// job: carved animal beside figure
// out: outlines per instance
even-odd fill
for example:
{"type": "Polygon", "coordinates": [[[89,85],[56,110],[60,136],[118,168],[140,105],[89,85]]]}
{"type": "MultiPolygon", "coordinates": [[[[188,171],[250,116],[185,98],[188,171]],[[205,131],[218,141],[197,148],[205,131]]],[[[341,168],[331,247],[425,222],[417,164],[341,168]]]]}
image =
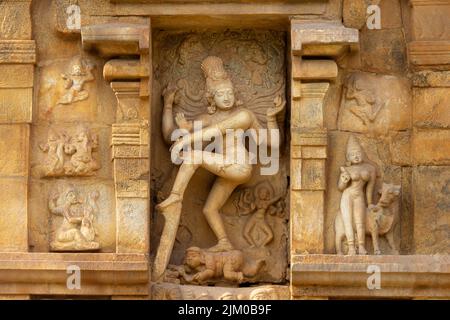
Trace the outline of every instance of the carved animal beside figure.
{"type": "MultiPolygon", "coordinates": [[[[365,221],[366,227],[366,234],[371,235],[374,249],[374,254],[381,255],[381,251],[379,247],[379,236],[385,236],[394,254],[400,254],[394,240],[394,231],[399,221],[399,198],[401,187],[397,185],[384,183],[380,191],[381,197],[376,206],[370,206],[366,211],[366,217],[365,221]]],[[[336,246],[336,250],[337,254],[343,254],[342,245],[342,241],[345,236],[345,232],[342,217],[339,210],[335,222],[336,246]]]]}

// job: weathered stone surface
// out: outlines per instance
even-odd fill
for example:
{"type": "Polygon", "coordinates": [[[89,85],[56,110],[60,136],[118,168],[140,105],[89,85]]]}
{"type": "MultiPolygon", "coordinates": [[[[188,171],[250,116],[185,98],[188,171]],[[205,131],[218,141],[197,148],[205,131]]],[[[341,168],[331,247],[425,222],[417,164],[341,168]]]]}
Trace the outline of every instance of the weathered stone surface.
{"type": "Polygon", "coordinates": [[[400,73],[406,71],[406,54],[405,41],[402,29],[396,29],[367,30],[365,28],[361,33],[361,58],[362,66],[366,71],[384,73],[400,73]]]}
{"type": "Polygon", "coordinates": [[[450,254],[450,196],[450,167],[445,166],[439,167],[428,166],[430,167],[419,166],[413,169],[413,180],[414,226],[415,254],[450,254]]]}
{"type": "Polygon", "coordinates": [[[22,1],[4,1],[0,2],[0,39],[31,39],[31,21],[30,10],[31,0],[26,0],[22,1]]]}
{"type": "Polygon", "coordinates": [[[401,0],[379,0],[375,1],[371,0],[371,4],[378,4],[380,8],[381,18],[381,29],[389,29],[402,28],[403,24],[402,23],[402,17],[401,0]]]}
{"type": "Polygon", "coordinates": [[[450,88],[414,88],[413,93],[413,123],[415,127],[422,128],[450,128],[450,88]]]}
{"type": "Polygon", "coordinates": [[[413,74],[412,78],[413,86],[416,87],[450,87],[450,71],[431,71],[420,71],[413,74]]]}
{"type": "Polygon", "coordinates": [[[33,88],[0,88],[0,123],[31,123],[32,111],[33,88]]]}
{"type": "Polygon", "coordinates": [[[361,29],[365,25],[366,21],[366,10],[368,5],[368,1],[364,0],[343,0],[343,21],[345,26],[349,28],[361,29]]]}
{"type": "Polygon", "coordinates": [[[2,191],[0,194],[0,201],[2,205],[0,209],[0,213],[2,217],[0,220],[0,252],[26,252],[28,249],[28,219],[27,215],[28,201],[28,189],[27,178],[18,177],[14,178],[8,178],[0,177],[0,188],[2,191]]]}
{"type": "Polygon", "coordinates": [[[28,175],[29,161],[29,140],[30,132],[29,125],[25,124],[16,124],[14,125],[0,125],[0,176],[5,177],[10,177],[15,176],[24,177],[28,175]],[[6,140],[5,137],[9,137],[6,140]]]}
{"type": "MultiPolygon", "coordinates": [[[[450,176],[449,51],[449,0],[330,0],[308,1],[280,0],[159,1],[123,0],[0,0],[0,299],[72,295],[118,299],[238,299],[419,298],[450,298],[448,194],[450,176]],[[205,119],[210,130],[234,128],[279,128],[283,142],[274,175],[262,176],[263,163],[252,165],[252,172],[238,163],[204,163],[199,168],[185,161],[179,168],[171,160],[173,144],[170,134],[178,128],[191,129],[191,119],[205,119]],[[336,223],[350,220],[348,213],[352,214],[356,251],[370,254],[357,257],[336,256],[336,234],[346,252],[351,234],[336,223]],[[67,265],[78,265],[82,271],[81,290],[67,288],[67,265]],[[382,268],[382,290],[367,290],[369,266],[382,268]],[[371,29],[366,23],[368,5],[378,5],[381,12],[381,29],[371,29]],[[375,181],[373,194],[367,194],[371,181],[375,181]],[[357,237],[363,225],[366,237],[357,237]],[[365,200],[359,211],[356,200],[365,200]]],[[[229,143],[226,154],[235,148],[229,143]]]]}
{"type": "Polygon", "coordinates": [[[450,162],[450,149],[446,147],[445,142],[450,140],[450,130],[444,130],[436,129],[424,130],[421,129],[417,130],[413,130],[412,139],[411,151],[413,159],[416,164],[422,165],[449,164],[450,162]]]}
{"type": "Polygon", "coordinates": [[[391,133],[389,144],[390,150],[391,159],[393,164],[403,166],[408,166],[412,164],[411,155],[411,131],[399,131],[401,132],[391,133]]]}
{"type": "Polygon", "coordinates": [[[8,76],[0,78],[0,88],[32,88],[34,84],[33,79],[34,81],[34,66],[25,64],[0,64],[0,73],[8,76]]]}
{"type": "Polygon", "coordinates": [[[447,1],[436,1],[434,2],[411,0],[412,10],[411,18],[412,22],[412,35],[414,40],[450,40],[450,31],[448,17],[450,14],[450,3],[447,1]]]}
{"type": "Polygon", "coordinates": [[[293,253],[306,254],[315,254],[322,253],[324,249],[323,246],[324,242],[322,229],[324,229],[323,221],[324,203],[324,191],[297,191],[291,195],[291,238],[291,249],[293,253]]]}

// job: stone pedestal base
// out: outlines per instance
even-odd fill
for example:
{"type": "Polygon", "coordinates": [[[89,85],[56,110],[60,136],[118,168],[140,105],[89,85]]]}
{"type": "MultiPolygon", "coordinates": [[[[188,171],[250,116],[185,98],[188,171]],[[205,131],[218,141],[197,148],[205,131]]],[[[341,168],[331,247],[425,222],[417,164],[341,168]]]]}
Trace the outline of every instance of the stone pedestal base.
{"type": "Polygon", "coordinates": [[[0,253],[0,297],[27,299],[28,295],[51,296],[66,295],[73,296],[77,295],[100,296],[141,296],[145,297],[149,295],[149,270],[148,257],[143,254],[81,253],[74,254],[68,253],[0,253]],[[79,288],[70,289],[68,284],[76,284],[74,270],[79,270],[79,288]]]}
{"type": "Polygon", "coordinates": [[[294,255],[292,259],[292,287],[291,291],[293,298],[309,297],[350,298],[356,297],[361,298],[418,298],[445,298],[450,296],[450,255],[426,256],[422,255],[404,256],[349,256],[327,255],[294,255]],[[375,279],[379,275],[380,284],[379,289],[373,287],[375,279]]]}

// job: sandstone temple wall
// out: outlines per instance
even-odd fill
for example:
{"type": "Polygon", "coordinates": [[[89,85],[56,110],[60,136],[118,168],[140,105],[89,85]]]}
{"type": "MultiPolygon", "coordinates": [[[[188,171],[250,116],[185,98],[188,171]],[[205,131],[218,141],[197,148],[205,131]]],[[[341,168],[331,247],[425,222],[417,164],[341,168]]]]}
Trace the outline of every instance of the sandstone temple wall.
{"type": "MultiPolygon", "coordinates": [[[[62,298],[73,295],[119,299],[281,299],[400,298],[411,299],[450,298],[450,1],[446,0],[276,0],[164,1],[142,0],[1,0],[0,9],[0,299],[62,298]],[[267,141],[271,162],[248,165],[204,159],[201,164],[172,163],[173,149],[199,139],[203,150],[213,134],[223,135],[229,130],[272,129],[280,133],[279,149],[272,138],[267,141]],[[381,273],[381,289],[371,289],[366,282],[373,267],[381,273]],[[81,272],[81,288],[68,286],[68,269],[81,272]],[[203,121],[206,134],[200,139],[194,134],[195,119],[203,121]],[[176,128],[189,133],[183,138],[169,140],[176,128]],[[266,175],[263,168],[276,162],[276,172],[266,175]]],[[[239,145],[226,142],[224,155],[249,149],[256,136],[239,145]]]]}

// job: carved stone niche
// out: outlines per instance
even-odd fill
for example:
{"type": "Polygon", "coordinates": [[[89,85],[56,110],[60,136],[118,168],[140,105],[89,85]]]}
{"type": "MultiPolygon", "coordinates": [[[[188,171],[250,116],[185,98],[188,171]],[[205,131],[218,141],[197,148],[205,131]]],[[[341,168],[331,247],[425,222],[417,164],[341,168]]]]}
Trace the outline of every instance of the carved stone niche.
{"type": "MultiPolygon", "coordinates": [[[[194,174],[185,192],[179,221],[173,221],[173,243],[164,235],[169,220],[155,210],[151,240],[152,252],[155,256],[154,281],[171,281],[183,284],[201,284],[237,286],[241,283],[286,283],[288,260],[287,175],[288,157],[283,151],[284,145],[277,161],[280,169],[274,175],[263,175],[262,170],[268,164],[255,164],[249,180],[232,187],[219,210],[226,234],[234,249],[210,250],[218,240],[206,217],[208,213],[204,203],[213,203],[209,197],[214,188],[219,189],[217,176],[200,167],[194,174]],[[209,272],[201,274],[189,265],[198,255],[209,272]],[[210,263],[213,259],[218,265],[213,268],[210,263]]],[[[234,30],[192,32],[172,31],[155,31],[153,35],[153,67],[154,71],[152,119],[157,119],[152,126],[152,149],[157,151],[152,154],[152,190],[156,205],[169,197],[177,174],[177,167],[171,161],[169,147],[173,142],[164,141],[160,120],[167,112],[163,102],[167,100],[165,92],[175,90],[174,100],[170,116],[176,121],[179,127],[196,119],[222,115],[212,105],[205,95],[212,78],[208,76],[208,62],[226,74],[225,86],[232,82],[235,102],[234,111],[249,110],[263,129],[269,126],[266,114],[279,103],[285,100],[286,91],[285,32],[238,29],[234,30]],[[180,112],[184,114],[183,120],[179,116],[180,112]]],[[[280,114],[274,120],[283,137],[286,131],[283,120],[284,114],[280,114]]]]}

